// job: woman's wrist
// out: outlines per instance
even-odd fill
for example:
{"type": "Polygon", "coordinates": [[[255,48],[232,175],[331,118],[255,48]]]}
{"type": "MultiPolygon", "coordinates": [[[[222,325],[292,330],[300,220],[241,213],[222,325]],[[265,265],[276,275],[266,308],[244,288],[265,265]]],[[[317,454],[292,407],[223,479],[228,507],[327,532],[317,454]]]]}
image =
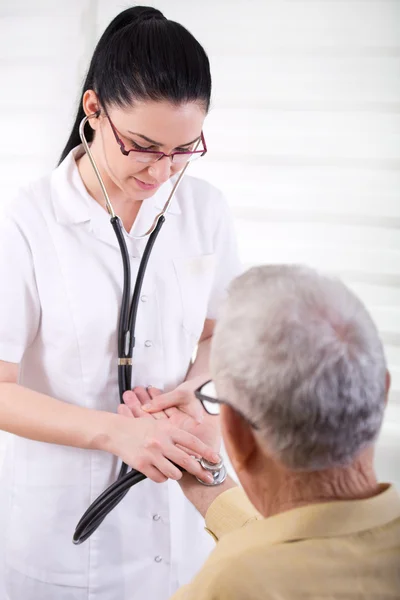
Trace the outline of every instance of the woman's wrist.
{"type": "Polygon", "coordinates": [[[112,454],[118,455],[117,445],[116,441],[117,437],[118,425],[119,419],[123,418],[120,415],[104,411],[94,411],[93,419],[90,421],[87,437],[87,448],[90,449],[100,450],[108,452],[112,454]]]}

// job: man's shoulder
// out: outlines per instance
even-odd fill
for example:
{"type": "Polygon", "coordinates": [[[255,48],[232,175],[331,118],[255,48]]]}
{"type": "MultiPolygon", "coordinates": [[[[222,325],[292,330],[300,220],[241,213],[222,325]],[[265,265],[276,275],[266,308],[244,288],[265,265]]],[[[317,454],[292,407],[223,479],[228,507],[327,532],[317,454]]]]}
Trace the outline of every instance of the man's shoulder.
{"type": "MultiPolygon", "coordinates": [[[[323,538],[308,538],[275,543],[269,543],[266,534],[265,521],[254,522],[240,530],[229,533],[220,541],[198,576],[199,590],[203,582],[211,593],[203,599],[228,600],[257,600],[275,598],[277,593],[292,598],[302,597],[311,589],[322,598],[328,588],[333,597],[340,597],[343,589],[347,590],[355,580],[361,588],[367,584],[391,593],[397,588],[398,578],[395,572],[400,559],[400,544],[393,544],[393,538],[399,539],[400,525],[398,520],[388,525],[384,531],[323,538]],[[387,551],[381,553],[383,546],[387,551]]],[[[194,595],[187,598],[191,600],[198,597],[194,595]]]]}
{"type": "Polygon", "coordinates": [[[186,589],[182,600],[238,600],[271,600],[274,596],[269,594],[275,593],[279,587],[275,577],[279,562],[273,559],[274,553],[271,547],[261,547],[256,543],[252,546],[245,542],[243,548],[238,531],[225,536],[224,540],[220,541],[204,566],[190,585],[186,589]]]}

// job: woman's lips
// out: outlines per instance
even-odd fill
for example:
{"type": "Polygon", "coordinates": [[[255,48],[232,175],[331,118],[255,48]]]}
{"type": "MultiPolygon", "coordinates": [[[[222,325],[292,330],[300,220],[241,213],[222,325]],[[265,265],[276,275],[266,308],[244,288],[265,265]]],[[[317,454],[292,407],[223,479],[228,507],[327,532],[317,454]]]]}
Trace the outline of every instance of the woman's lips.
{"type": "Polygon", "coordinates": [[[144,190],[153,190],[159,187],[159,184],[149,184],[142,181],[135,177],[134,176],[135,181],[140,188],[144,190]]]}

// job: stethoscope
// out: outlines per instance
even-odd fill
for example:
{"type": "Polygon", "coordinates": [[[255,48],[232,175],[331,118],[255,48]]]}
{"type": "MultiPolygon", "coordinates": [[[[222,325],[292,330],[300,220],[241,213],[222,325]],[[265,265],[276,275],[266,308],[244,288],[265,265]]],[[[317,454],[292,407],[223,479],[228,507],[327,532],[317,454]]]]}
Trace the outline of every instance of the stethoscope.
{"type": "MultiPolygon", "coordinates": [[[[131,236],[135,239],[148,238],[140,263],[131,301],[131,279],[130,260],[123,232],[123,226],[120,219],[115,213],[102,178],[92,154],[84,132],[85,125],[90,119],[99,117],[98,112],[84,117],[79,126],[79,132],[85,152],[88,156],[101,188],[110,220],[119,244],[123,265],[123,290],[118,329],[118,381],[120,402],[123,403],[123,395],[126,391],[131,389],[132,357],[135,344],[135,328],[140,295],[144,277],[148,263],[154,244],[165,221],[165,217],[175,194],[189,164],[188,160],[178,177],[161,212],[157,215],[148,231],[139,236],[131,236]]],[[[74,532],[73,543],[80,544],[89,538],[107,516],[125,496],[131,487],[146,478],[144,474],[123,463],[116,481],[105,490],[89,507],[80,520],[74,532]]],[[[218,477],[218,465],[213,465],[201,459],[202,467],[212,471],[218,477]]],[[[195,148],[200,144],[200,139],[195,148]]]]}

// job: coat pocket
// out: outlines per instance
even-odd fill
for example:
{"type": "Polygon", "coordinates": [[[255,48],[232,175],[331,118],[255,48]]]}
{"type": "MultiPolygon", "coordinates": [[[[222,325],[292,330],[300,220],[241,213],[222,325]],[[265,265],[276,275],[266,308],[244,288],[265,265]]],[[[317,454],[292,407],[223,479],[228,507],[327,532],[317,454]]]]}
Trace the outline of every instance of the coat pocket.
{"type": "Polygon", "coordinates": [[[182,307],[183,322],[183,327],[189,335],[193,336],[197,341],[201,335],[207,315],[208,306],[210,299],[215,273],[216,258],[214,253],[192,257],[178,258],[173,259],[174,267],[177,279],[182,307]]]}

